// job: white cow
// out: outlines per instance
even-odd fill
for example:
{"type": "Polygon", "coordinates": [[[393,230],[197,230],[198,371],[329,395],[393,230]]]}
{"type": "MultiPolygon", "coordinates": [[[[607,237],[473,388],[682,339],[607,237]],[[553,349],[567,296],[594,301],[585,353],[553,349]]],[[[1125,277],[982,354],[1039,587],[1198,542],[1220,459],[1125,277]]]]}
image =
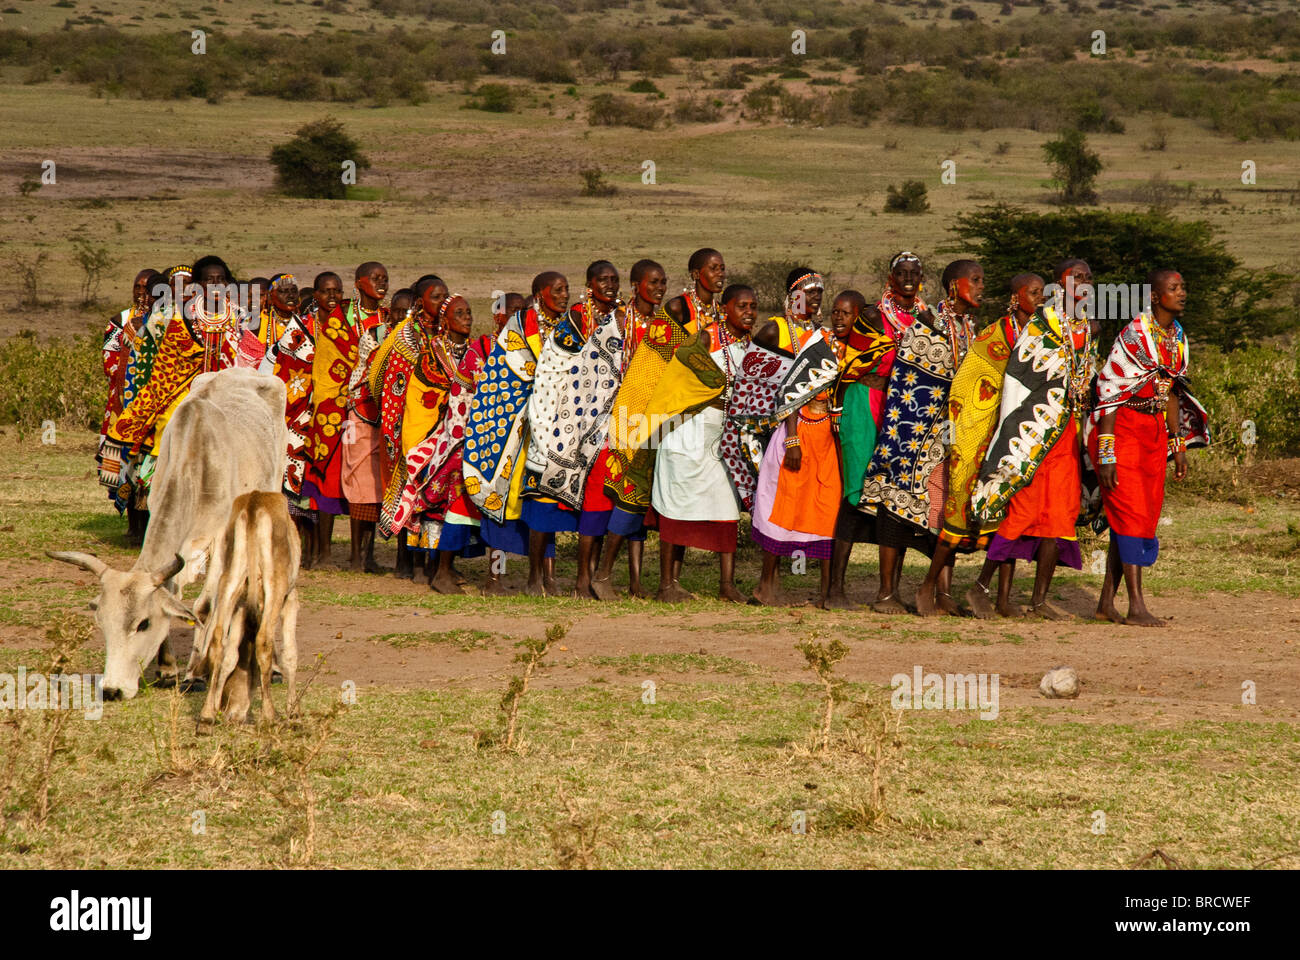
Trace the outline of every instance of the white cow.
{"type": "MultiPolygon", "coordinates": [[[[77,552],[49,552],[50,557],[82,567],[99,577],[102,589],[92,607],[106,643],[104,699],[131,698],[137,694],[141,669],[161,651],[174,616],[194,622],[196,614],[181,601],[181,589],[202,574],[202,563],[192,562],[205,556],[227,523],[234,498],[250,491],[279,491],[286,457],[285,386],[278,378],[248,369],[234,368],[196,377],[188,395],[179,403],[164,432],[149,496],[150,520],[139,557],[130,571],[115,571],[93,555],[77,552]]],[[[211,602],[207,585],[196,604],[200,614],[211,602]]]]}

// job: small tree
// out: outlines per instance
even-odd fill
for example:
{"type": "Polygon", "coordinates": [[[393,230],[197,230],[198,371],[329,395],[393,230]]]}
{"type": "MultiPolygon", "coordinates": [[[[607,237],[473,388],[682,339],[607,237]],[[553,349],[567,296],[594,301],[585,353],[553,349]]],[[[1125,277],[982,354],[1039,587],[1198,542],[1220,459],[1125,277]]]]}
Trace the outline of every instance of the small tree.
{"type": "Polygon", "coordinates": [[[298,128],[292,140],[274,147],[270,154],[270,160],[277,170],[277,187],[290,196],[330,199],[343,199],[346,195],[346,184],[344,180],[345,162],[353,162],[356,171],[368,169],[371,164],[361,151],[359,143],[347,134],[338,120],[328,117],[298,128]]]}
{"type": "Polygon", "coordinates": [[[930,207],[927,196],[927,190],[924,183],[919,180],[907,180],[899,188],[891,184],[887,189],[887,195],[884,207],[886,212],[895,212],[911,214],[918,214],[927,211],[930,207]]]}
{"type": "Polygon", "coordinates": [[[1050,141],[1043,145],[1043,150],[1053,169],[1053,183],[1059,187],[1061,199],[1066,203],[1083,204],[1095,204],[1098,198],[1095,188],[1095,182],[1103,167],[1100,155],[1088,149],[1086,138],[1079,129],[1065,130],[1059,139],[1050,141]]]}
{"type": "Polygon", "coordinates": [[[100,287],[104,276],[118,264],[119,260],[111,255],[108,245],[94,245],[84,238],[74,239],[75,257],[83,272],[81,292],[81,306],[91,306],[98,302],[100,287]]]}
{"type": "Polygon", "coordinates": [[[583,196],[608,197],[617,193],[617,187],[605,180],[603,171],[599,167],[583,168],[579,172],[584,184],[582,192],[583,196]]]}

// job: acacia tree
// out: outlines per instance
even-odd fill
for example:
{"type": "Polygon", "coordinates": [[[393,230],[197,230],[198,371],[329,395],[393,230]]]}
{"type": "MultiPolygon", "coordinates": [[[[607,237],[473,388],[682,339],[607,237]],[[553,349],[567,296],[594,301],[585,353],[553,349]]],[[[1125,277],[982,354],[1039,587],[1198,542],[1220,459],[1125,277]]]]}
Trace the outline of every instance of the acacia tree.
{"type": "Polygon", "coordinates": [[[276,184],[281,191],[291,196],[327,199],[343,199],[347,195],[344,177],[345,163],[351,161],[358,172],[370,167],[370,162],[361,151],[359,143],[348,134],[337,119],[327,117],[300,127],[291,140],[271,149],[270,160],[277,170],[276,184]]]}
{"type": "Polygon", "coordinates": [[[1094,185],[1103,165],[1099,155],[1088,148],[1086,138],[1079,129],[1070,129],[1063,132],[1059,139],[1045,143],[1042,148],[1053,169],[1053,183],[1059,187],[1061,199],[1067,203],[1095,204],[1098,198],[1094,185]]]}

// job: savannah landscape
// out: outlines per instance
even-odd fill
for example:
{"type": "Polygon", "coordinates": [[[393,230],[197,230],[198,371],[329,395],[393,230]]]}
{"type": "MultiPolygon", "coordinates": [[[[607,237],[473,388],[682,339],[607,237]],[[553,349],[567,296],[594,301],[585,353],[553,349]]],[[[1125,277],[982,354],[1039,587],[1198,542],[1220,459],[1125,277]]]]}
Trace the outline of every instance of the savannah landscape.
{"type": "MultiPolygon", "coordinates": [[[[1192,454],[1188,481],[1170,485],[1148,595],[1166,630],[1093,622],[1105,538],[1083,537],[1084,570],[1058,573],[1052,600],[1079,616],[1073,623],[914,617],[815,609],[816,568],[785,573],[788,607],[733,606],[713,599],[713,562],[690,552],[682,583],[701,597],[687,604],[522,597],[523,563],[506,571],[511,597],[443,596],[416,582],[329,567],[302,572],[300,718],[194,734],[200,695],[153,688],[90,719],[77,712],[0,714],[0,867],[1156,868],[1295,868],[1300,862],[1294,771],[1300,758],[1300,371],[1294,341],[1300,221],[1300,17],[1285,3],[808,2],[798,9],[757,2],[442,3],[426,0],[187,4],[12,0],[0,16],[0,299],[0,671],[99,672],[105,658],[87,611],[95,579],[44,557],[48,549],[88,550],[122,569],[135,555],[93,469],[104,382],[97,349],[106,316],[126,305],[134,272],[220,253],[240,278],[286,270],[304,276],[381,259],[398,287],[434,270],[473,302],[478,333],[487,330],[494,291],[523,289],[542,268],[578,277],[593,258],[661,260],[678,290],[692,249],[716,246],[733,276],[764,282],[800,262],[875,298],[891,253],[915,249],[934,281],[946,260],[971,252],[954,229],[961,215],[1000,203],[1037,215],[1061,206],[1043,145],[1065,128],[1081,128],[1101,161],[1095,209],[1203,222],[1243,270],[1276,274],[1248,332],[1198,344],[1196,286],[1188,313],[1193,382],[1211,414],[1216,443],[1192,454]],[[342,201],[291,197],[278,190],[270,149],[324,116],[337,119],[368,159],[342,201]],[[999,675],[997,717],[971,711],[891,709],[891,677],[923,672],[999,675]],[[1077,700],[1044,699],[1043,672],[1068,663],[1082,678],[1077,700]],[[889,187],[922,181],[928,210],[886,212],[889,187]],[[796,646],[837,641],[848,651],[828,669],[796,646]],[[1107,32],[1107,54],[1091,54],[1094,29],[1107,32]],[[792,32],[806,31],[806,53],[791,53],[792,32]]],[[[864,604],[876,594],[875,548],[859,544],[849,571],[850,597],[864,604]]],[[[736,577],[744,591],[756,581],[761,556],[743,530],[736,577]]],[[[560,582],[574,580],[577,538],[559,539],[560,582]]],[[[925,567],[909,554],[902,596],[909,603],[925,567]]],[[[176,623],[169,642],[183,663],[193,629],[176,623]]],[[[338,525],[333,557],[346,565],[346,524],[338,525]]],[[[645,556],[648,586],[657,581],[653,536],[645,556]]],[[[979,563],[958,561],[958,595],[979,563]]]]}

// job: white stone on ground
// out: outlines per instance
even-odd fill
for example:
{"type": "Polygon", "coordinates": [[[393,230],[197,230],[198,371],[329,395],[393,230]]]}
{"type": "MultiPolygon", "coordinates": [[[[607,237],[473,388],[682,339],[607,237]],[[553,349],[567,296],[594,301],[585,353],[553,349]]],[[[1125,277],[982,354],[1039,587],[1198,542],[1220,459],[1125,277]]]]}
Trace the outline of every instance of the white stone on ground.
{"type": "Polygon", "coordinates": [[[1067,666],[1059,666],[1051,669],[1043,676],[1039,688],[1041,694],[1048,698],[1075,698],[1079,695],[1080,687],[1078,675],[1074,668],[1067,666]]]}

